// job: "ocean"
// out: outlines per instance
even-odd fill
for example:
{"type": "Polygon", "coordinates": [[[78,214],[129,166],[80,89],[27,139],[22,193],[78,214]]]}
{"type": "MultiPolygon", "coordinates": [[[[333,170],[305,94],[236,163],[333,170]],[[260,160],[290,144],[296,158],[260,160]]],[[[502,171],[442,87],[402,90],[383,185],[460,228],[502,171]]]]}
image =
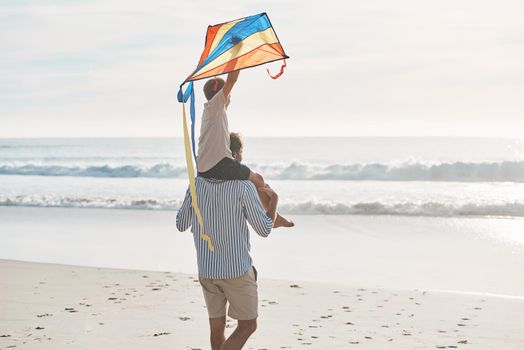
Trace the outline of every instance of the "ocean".
{"type": "MultiPolygon", "coordinates": [[[[267,239],[251,234],[252,256],[262,279],[273,278],[299,282],[303,280],[391,288],[417,288],[524,296],[524,141],[514,139],[465,138],[244,138],[244,163],[261,174],[279,194],[279,211],[297,224],[293,229],[276,228],[267,239]]],[[[197,273],[192,234],[177,232],[175,225],[175,215],[188,188],[182,139],[107,139],[3,139],[0,143],[0,259],[8,259],[74,265],[197,273]]]]}
{"type": "MultiPolygon", "coordinates": [[[[280,212],[287,215],[392,215],[458,217],[476,216],[499,217],[524,217],[524,139],[469,138],[244,138],[244,162],[252,169],[263,175],[268,183],[279,192],[280,212]]],[[[77,139],[0,139],[0,206],[64,207],[155,210],[178,210],[188,185],[182,140],[178,138],[169,139],[137,138],[81,138],[77,139]]]]}

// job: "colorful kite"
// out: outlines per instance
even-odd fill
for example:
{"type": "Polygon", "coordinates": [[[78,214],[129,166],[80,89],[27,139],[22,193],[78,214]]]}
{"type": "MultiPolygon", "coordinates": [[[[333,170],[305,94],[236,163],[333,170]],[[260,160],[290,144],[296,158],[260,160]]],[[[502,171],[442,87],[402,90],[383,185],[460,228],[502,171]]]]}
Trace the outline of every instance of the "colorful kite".
{"type": "Polygon", "coordinates": [[[266,63],[288,58],[281,45],[266,13],[260,14],[208,27],[206,36],[205,47],[196,69],[184,82],[199,80],[241,69],[257,66],[266,63]]]}
{"type": "Polygon", "coordinates": [[[193,81],[213,77],[234,71],[248,68],[279,60],[284,60],[279,73],[271,77],[275,79],[281,76],[286,65],[285,59],[289,58],[285,53],[266,13],[255,15],[220,24],[209,26],[206,35],[205,47],[196,68],[180,86],[180,90],[178,94],[178,101],[183,104],[183,125],[186,159],[192,199],[192,205],[198,220],[200,228],[200,235],[203,240],[207,241],[209,249],[214,250],[210,237],[203,232],[204,228],[202,217],[197,204],[194,167],[192,158],[196,159],[195,134],[195,102],[193,86],[193,81]],[[190,98],[191,138],[190,144],[184,103],[188,101],[190,98]],[[181,88],[187,83],[189,83],[185,91],[181,88]]]}

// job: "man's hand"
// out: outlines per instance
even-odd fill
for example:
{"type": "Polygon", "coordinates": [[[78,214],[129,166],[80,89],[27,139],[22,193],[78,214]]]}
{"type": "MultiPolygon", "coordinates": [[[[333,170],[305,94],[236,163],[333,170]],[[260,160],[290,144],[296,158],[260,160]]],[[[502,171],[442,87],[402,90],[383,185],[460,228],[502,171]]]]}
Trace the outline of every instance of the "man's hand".
{"type": "Polygon", "coordinates": [[[257,190],[266,194],[269,198],[269,207],[266,214],[274,223],[275,221],[277,216],[277,212],[276,210],[278,202],[278,197],[277,193],[272,190],[267,184],[265,187],[261,187],[257,189],[257,190]]]}

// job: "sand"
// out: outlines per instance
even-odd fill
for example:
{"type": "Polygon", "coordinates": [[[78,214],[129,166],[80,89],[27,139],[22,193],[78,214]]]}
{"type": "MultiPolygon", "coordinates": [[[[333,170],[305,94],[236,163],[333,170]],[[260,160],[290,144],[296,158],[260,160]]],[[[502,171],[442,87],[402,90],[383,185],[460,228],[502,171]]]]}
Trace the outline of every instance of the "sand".
{"type": "MultiPolygon", "coordinates": [[[[97,268],[0,260],[0,349],[209,349],[208,340],[207,315],[196,275],[168,272],[97,268]]],[[[524,298],[462,293],[370,288],[343,284],[263,279],[259,281],[260,314],[257,330],[244,349],[501,349],[524,349],[524,298]]],[[[228,321],[227,332],[231,332],[236,322],[228,321]]]]}

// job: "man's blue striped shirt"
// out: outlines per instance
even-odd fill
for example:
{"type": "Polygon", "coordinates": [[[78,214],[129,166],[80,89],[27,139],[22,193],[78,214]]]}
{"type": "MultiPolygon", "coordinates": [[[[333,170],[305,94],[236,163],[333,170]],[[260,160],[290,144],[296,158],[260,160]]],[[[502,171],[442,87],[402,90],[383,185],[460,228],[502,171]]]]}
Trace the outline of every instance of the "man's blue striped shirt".
{"type": "Polygon", "coordinates": [[[254,185],[248,180],[232,180],[224,181],[196,177],[197,202],[202,215],[205,228],[204,232],[209,235],[214,246],[214,251],[209,250],[206,242],[200,238],[200,227],[191,204],[191,197],[188,189],[182,206],[177,214],[176,223],[178,230],[184,231],[191,227],[197,254],[198,269],[200,277],[215,279],[227,279],[241,277],[252,265],[252,259],[250,255],[250,239],[247,221],[256,233],[263,237],[267,237],[271,231],[273,223],[264,211],[254,185]]]}

